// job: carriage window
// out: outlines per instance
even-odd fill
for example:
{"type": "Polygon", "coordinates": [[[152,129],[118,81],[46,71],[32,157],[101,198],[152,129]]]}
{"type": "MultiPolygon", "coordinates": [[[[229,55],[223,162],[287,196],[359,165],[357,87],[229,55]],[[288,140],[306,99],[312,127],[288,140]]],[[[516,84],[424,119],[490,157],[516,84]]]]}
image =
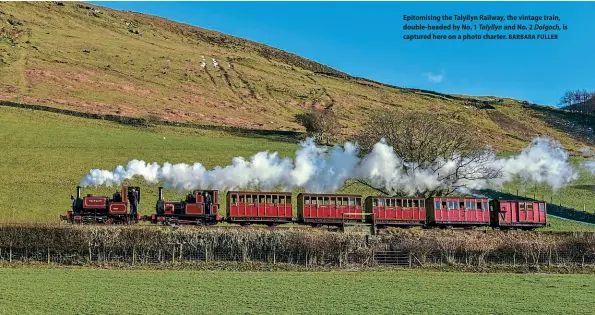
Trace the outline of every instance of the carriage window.
{"type": "Polygon", "coordinates": [[[539,211],[543,211],[541,212],[545,211],[545,204],[541,203],[539,205],[539,211]]]}
{"type": "Polygon", "coordinates": [[[277,197],[279,198],[279,203],[281,204],[285,204],[285,196],[281,196],[277,197]]]}
{"type": "Polygon", "coordinates": [[[233,204],[237,203],[237,196],[236,195],[232,195],[232,203],[235,203],[233,204]]]}
{"type": "Polygon", "coordinates": [[[259,203],[263,203],[264,205],[265,201],[265,196],[259,196],[259,203]]]}
{"type": "Polygon", "coordinates": [[[272,197],[269,195],[267,195],[266,198],[266,203],[270,204],[271,202],[272,204],[272,197]]]}
{"type": "Polygon", "coordinates": [[[533,211],[533,203],[529,203],[528,205],[527,203],[527,211],[533,211]]]}
{"type": "Polygon", "coordinates": [[[412,200],[410,198],[408,201],[407,199],[407,204],[409,208],[411,208],[413,204],[412,200]]]}
{"type": "Polygon", "coordinates": [[[419,207],[419,201],[417,200],[413,200],[413,207],[417,207],[415,208],[419,207]]]}
{"type": "Polygon", "coordinates": [[[488,210],[489,209],[488,204],[488,202],[483,202],[483,208],[484,210],[488,210]]]}
{"type": "MultiPolygon", "coordinates": [[[[476,209],[481,210],[482,210],[482,203],[481,202],[477,202],[477,206],[476,209]]],[[[483,210],[485,210],[484,208],[483,210]]]]}
{"type": "Polygon", "coordinates": [[[460,209],[464,209],[465,207],[465,205],[464,201],[460,201],[462,202],[459,202],[459,207],[460,209]]]}
{"type": "Polygon", "coordinates": [[[355,201],[354,202],[354,198],[349,198],[349,203],[350,207],[352,205],[354,205],[355,201]]]}
{"type": "Polygon", "coordinates": [[[424,200],[420,200],[420,207],[423,207],[421,208],[425,207],[425,201],[424,200]]]}
{"type": "Polygon", "coordinates": [[[356,204],[357,206],[361,206],[361,198],[356,198],[356,204]]]}
{"type": "Polygon", "coordinates": [[[378,206],[378,199],[373,199],[373,206],[376,207],[378,206]]]}
{"type": "Polygon", "coordinates": [[[440,201],[436,201],[435,203],[435,207],[436,209],[440,209],[440,201]]]}
{"type": "Polygon", "coordinates": [[[279,196],[272,196],[272,202],[276,204],[279,203],[279,196]]]}
{"type": "Polygon", "coordinates": [[[331,198],[330,199],[330,205],[335,205],[336,201],[337,200],[333,197],[331,198]]]}
{"type": "Polygon", "coordinates": [[[441,208],[443,209],[447,209],[447,202],[446,201],[442,201],[442,205],[441,208]]]}
{"type": "Polygon", "coordinates": [[[286,196],[286,204],[291,204],[291,196],[286,196]]]}
{"type": "Polygon", "coordinates": [[[525,209],[525,203],[519,203],[519,209],[522,211],[526,210],[525,209]]]}
{"type": "Polygon", "coordinates": [[[310,204],[310,197],[304,197],[304,203],[306,204],[310,204]]]}
{"type": "Polygon", "coordinates": [[[241,195],[239,195],[239,203],[245,203],[245,196],[241,195]]]}
{"type": "Polygon", "coordinates": [[[377,199],[380,206],[384,206],[385,204],[385,199],[377,199]]]}

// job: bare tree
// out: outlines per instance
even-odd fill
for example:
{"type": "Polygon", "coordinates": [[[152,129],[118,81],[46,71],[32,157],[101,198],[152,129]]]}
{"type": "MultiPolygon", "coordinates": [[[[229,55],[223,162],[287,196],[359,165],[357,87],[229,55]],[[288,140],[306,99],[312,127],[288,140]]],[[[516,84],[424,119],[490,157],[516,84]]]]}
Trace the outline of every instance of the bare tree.
{"type": "Polygon", "coordinates": [[[334,141],[339,132],[340,126],[338,118],[332,109],[329,106],[323,109],[319,109],[312,107],[309,111],[296,115],[296,121],[304,126],[309,136],[314,137],[317,143],[328,145],[334,141]]]}
{"type": "Polygon", "coordinates": [[[570,106],[573,104],[573,92],[569,90],[564,93],[559,102],[559,106],[560,105],[565,107],[570,106]]]}
{"type": "Polygon", "coordinates": [[[578,89],[573,91],[569,90],[564,93],[559,102],[559,105],[563,106],[563,108],[572,112],[577,112],[589,114],[593,114],[594,110],[592,101],[595,96],[595,92],[589,92],[584,89],[578,89]]]}
{"type": "MultiPolygon", "coordinates": [[[[392,146],[394,151],[401,160],[401,167],[407,172],[414,172],[419,169],[427,170],[436,175],[439,181],[445,185],[430,191],[419,192],[417,196],[426,198],[443,195],[450,194],[460,188],[467,188],[469,181],[486,180],[496,178],[501,175],[500,170],[493,168],[493,151],[481,145],[466,129],[464,124],[449,122],[448,117],[436,114],[414,112],[406,113],[395,111],[390,111],[374,115],[370,121],[364,125],[363,130],[356,137],[362,157],[372,151],[374,145],[383,138],[388,145],[392,146]],[[445,171],[448,163],[454,163],[454,171],[445,171]]],[[[386,190],[380,187],[375,187],[367,181],[359,180],[359,182],[385,194],[390,194],[386,190]]]]}

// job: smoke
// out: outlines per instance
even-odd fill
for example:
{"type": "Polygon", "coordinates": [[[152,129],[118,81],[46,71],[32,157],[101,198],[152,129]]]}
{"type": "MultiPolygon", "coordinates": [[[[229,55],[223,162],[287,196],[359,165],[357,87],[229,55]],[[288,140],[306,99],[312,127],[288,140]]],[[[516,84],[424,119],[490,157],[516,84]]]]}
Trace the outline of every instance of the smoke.
{"type": "Polygon", "coordinates": [[[589,171],[593,175],[595,175],[595,160],[590,160],[592,161],[588,161],[581,163],[581,166],[589,171]]]}
{"type": "Polygon", "coordinates": [[[546,184],[556,191],[579,177],[568,161],[568,154],[557,141],[546,138],[537,138],[519,154],[509,158],[497,159],[494,151],[488,148],[478,155],[466,157],[456,154],[447,159],[439,158],[432,162],[419,165],[402,160],[383,139],[375,145],[369,154],[360,159],[357,145],[350,142],[330,148],[317,146],[311,138],[301,142],[294,159],[280,157],[277,152],[262,151],[248,158],[236,157],[225,167],[217,166],[209,170],[200,163],[188,164],[172,164],[167,162],[162,165],[133,159],[125,166],[118,166],[113,171],[94,169],[81,181],[81,186],[120,185],[126,180],[141,176],[150,186],[161,182],[165,187],[183,191],[198,189],[237,190],[241,189],[270,190],[276,188],[287,190],[302,188],[308,192],[321,193],[332,193],[337,191],[350,179],[362,179],[392,194],[397,193],[413,195],[427,191],[454,189],[463,192],[472,189],[482,189],[494,185],[500,187],[504,184],[519,178],[526,183],[546,184]],[[484,176],[488,174],[497,174],[497,176],[484,176]]]}
{"type": "Polygon", "coordinates": [[[593,159],[588,161],[581,163],[581,167],[585,169],[590,172],[591,172],[591,174],[595,175],[595,151],[594,151],[590,148],[582,148],[578,151],[582,153],[583,157],[593,159]]]}
{"type": "Polygon", "coordinates": [[[568,154],[558,141],[542,137],[538,137],[531,142],[530,146],[522,150],[519,155],[499,161],[502,168],[502,177],[496,180],[494,183],[501,187],[504,183],[512,180],[517,176],[526,183],[547,184],[555,191],[562,188],[578,178],[578,174],[571,165],[568,160],[568,154]]]}
{"type": "Polygon", "coordinates": [[[165,187],[185,191],[202,188],[210,188],[220,190],[232,190],[250,188],[261,190],[268,190],[278,187],[289,190],[298,187],[302,187],[311,192],[337,191],[353,173],[354,168],[358,161],[356,145],[347,142],[344,147],[336,146],[329,152],[326,148],[317,147],[312,139],[308,139],[300,144],[301,148],[296,153],[295,165],[290,158],[280,158],[277,152],[266,151],[255,154],[248,160],[242,157],[234,157],[230,165],[223,167],[217,166],[211,170],[207,170],[201,163],[187,164],[173,164],[166,162],[161,166],[156,163],[148,164],[144,161],[138,160],[132,160],[125,167],[119,166],[112,171],[94,169],[81,181],[81,186],[106,186],[121,185],[124,181],[137,176],[143,177],[147,183],[153,185],[163,181],[165,187]]]}

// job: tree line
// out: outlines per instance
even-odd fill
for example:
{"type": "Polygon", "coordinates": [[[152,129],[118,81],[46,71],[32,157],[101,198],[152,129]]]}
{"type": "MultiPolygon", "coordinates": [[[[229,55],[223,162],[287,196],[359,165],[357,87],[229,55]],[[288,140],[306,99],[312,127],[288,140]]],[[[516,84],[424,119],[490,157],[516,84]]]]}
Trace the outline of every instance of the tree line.
{"type": "Polygon", "coordinates": [[[562,109],[586,114],[595,114],[595,91],[588,91],[584,89],[578,89],[576,90],[567,90],[561,97],[558,105],[562,106],[562,109]]]}

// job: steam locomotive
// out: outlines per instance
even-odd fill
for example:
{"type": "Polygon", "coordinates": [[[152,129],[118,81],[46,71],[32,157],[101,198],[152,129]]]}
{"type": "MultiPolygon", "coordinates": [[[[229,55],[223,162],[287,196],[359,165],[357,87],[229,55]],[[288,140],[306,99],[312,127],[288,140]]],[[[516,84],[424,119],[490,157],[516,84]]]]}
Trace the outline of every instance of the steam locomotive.
{"type": "MultiPolygon", "coordinates": [[[[187,225],[215,225],[222,222],[244,225],[261,224],[272,226],[289,223],[317,227],[324,225],[342,227],[346,224],[355,223],[369,224],[377,228],[382,228],[391,226],[407,228],[417,226],[425,228],[463,228],[490,227],[494,229],[514,229],[533,230],[547,225],[547,211],[545,202],[532,200],[499,200],[469,196],[450,196],[432,197],[427,199],[395,196],[370,196],[365,199],[360,195],[338,194],[319,194],[301,193],[297,195],[296,212],[295,217],[291,192],[262,192],[228,191],[225,199],[227,216],[220,216],[219,190],[194,190],[182,201],[166,201],[163,197],[163,187],[159,187],[159,193],[154,213],[149,216],[127,214],[127,198],[122,199],[88,195],[80,199],[80,187],[77,187],[77,198],[73,199],[73,210],[68,212],[64,219],[72,223],[136,223],[140,220],[162,225],[182,224],[187,225]]],[[[134,188],[140,192],[140,188],[123,186],[121,195],[126,196],[134,188]]]]}
{"type": "Polygon", "coordinates": [[[133,187],[123,186],[120,191],[116,191],[111,198],[107,196],[95,196],[91,194],[81,197],[81,187],[77,185],[76,198],[71,195],[72,205],[71,210],[67,211],[66,215],[61,217],[62,220],[72,223],[81,223],[132,224],[137,223],[143,218],[138,214],[129,213],[129,200],[131,197],[133,189],[137,190],[139,202],[141,194],[140,187],[133,187]]]}

